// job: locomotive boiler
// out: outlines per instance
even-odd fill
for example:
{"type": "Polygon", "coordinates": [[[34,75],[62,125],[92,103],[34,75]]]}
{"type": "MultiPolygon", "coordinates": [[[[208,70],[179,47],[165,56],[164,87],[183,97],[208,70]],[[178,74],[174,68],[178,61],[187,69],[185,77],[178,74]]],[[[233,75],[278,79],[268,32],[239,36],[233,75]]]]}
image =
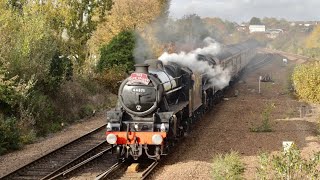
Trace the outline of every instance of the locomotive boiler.
{"type": "MultiPolygon", "coordinates": [[[[131,157],[136,160],[141,156],[145,156],[151,159],[157,159],[166,154],[170,147],[172,147],[179,138],[183,137],[185,132],[189,130],[190,124],[194,123],[207,110],[212,108],[215,103],[219,101],[223,94],[223,89],[209,83],[210,77],[206,72],[198,72],[178,63],[169,62],[165,64],[159,60],[147,60],[142,64],[136,64],[134,72],[121,83],[118,94],[118,103],[116,108],[107,112],[107,127],[106,138],[108,143],[116,147],[116,152],[120,158],[127,158],[131,157]]],[[[250,59],[255,55],[256,42],[246,42],[241,44],[229,46],[225,46],[221,52],[214,56],[206,54],[197,54],[198,61],[203,61],[213,68],[220,65],[223,69],[227,68],[231,69],[230,73],[231,81],[237,78],[250,59]]]]}

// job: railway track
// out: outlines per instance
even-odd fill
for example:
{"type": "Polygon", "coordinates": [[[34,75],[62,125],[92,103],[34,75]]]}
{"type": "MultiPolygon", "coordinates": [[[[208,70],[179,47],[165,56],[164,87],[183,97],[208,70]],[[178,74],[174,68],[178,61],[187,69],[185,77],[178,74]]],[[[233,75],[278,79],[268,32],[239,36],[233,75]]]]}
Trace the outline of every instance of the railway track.
{"type": "Polygon", "coordinates": [[[58,179],[67,175],[79,168],[105,154],[112,151],[112,148],[106,143],[104,135],[105,129],[105,125],[100,127],[61,147],[16,170],[5,176],[0,178],[4,180],[17,180],[40,179],[58,179]]]}
{"type": "Polygon", "coordinates": [[[247,71],[251,71],[257,69],[258,69],[269,63],[273,60],[273,54],[265,54],[267,55],[263,55],[262,58],[256,59],[258,60],[253,61],[250,63],[248,65],[245,70],[247,71]]]}
{"type": "Polygon", "coordinates": [[[306,56],[305,56],[291,53],[278,50],[269,49],[265,48],[260,48],[262,49],[258,49],[262,52],[277,54],[278,54],[288,57],[290,60],[290,56],[292,58],[299,59],[308,60],[311,58],[306,56]]]}
{"type": "Polygon", "coordinates": [[[111,180],[118,179],[122,180],[137,179],[141,180],[146,179],[146,178],[158,164],[160,162],[153,160],[146,160],[138,163],[134,163],[126,161],[118,162],[104,172],[97,176],[95,180],[109,179],[111,180]]]}

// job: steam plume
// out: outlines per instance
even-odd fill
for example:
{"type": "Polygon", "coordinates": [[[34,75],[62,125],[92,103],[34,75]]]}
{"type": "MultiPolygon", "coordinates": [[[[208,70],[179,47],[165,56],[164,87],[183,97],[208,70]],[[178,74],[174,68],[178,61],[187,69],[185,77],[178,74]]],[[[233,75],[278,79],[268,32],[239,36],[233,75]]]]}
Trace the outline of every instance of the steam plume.
{"type": "Polygon", "coordinates": [[[213,86],[221,89],[228,85],[231,78],[230,72],[230,68],[222,69],[224,68],[219,65],[212,67],[208,62],[204,61],[199,61],[197,58],[198,54],[207,55],[215,55],[219,53],[221,49],[220,44],[218,43],[213,39],[209,37],[203,40],[206,45],[206,46],[202,48],[198,48],[190,52],[186,53],[187,52],[174,53],[170,54],[166,52],[161,55],[158,59],[162,61],[165,64],[169,62],[174,62],[181,65],[186,66],[193,70],[194,71],[202,73],[206,73],[210,80],[209,81],[211,84],[213,86]]]}

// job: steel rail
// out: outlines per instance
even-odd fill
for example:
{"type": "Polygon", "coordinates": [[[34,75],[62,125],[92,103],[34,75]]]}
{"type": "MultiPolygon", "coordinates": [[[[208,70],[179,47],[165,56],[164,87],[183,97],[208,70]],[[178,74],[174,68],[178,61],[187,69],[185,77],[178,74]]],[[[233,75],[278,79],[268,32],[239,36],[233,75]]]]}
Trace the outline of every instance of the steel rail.
{"type": "Polygon", "coordinates": [[[96,177],[95,180],[100,180],[104,179],[109,175],[121,167],[125,164],[125,161],[120,161],[122,162],[118,162],[113,165],[107,170],[96,177]]]}
{"type": "MultiPolygon", "coordinates": [[[[50,178],[43,178],[45,179],[49,179],[51,180],[61,178],[66,176],[67,175],[68,175],[76,170],[81,167],[82,167],[90,162],[91,162],[99,157],[100,157],[106,153],[112,151],[114,147],[110,147],[98,153],[93,156],[88,158],[81,162],[75,165],[68,169],[67,169],[60,173],[50,178]]],[[[99,146],[103,145],[102,144],[100,145],[99,146]]],[[[104,144],[105,142],[102,143],[104,144]]]]}
{"type": "MultiPolygon", "coordinates": [[[[88,138],[92,137],[96,134],[103,130],[105,128],[106,124],[103,125],[76,139],[52,151],[46,154],[27,164],[13,171],[2,177],[0,177],[0,179],[9,179],[11,180],[17,178],[26,176],[32,178],[28,174],[28,168],[31,173],[37,171],[37,169],[31,169],[34,167],[39,164],[43,164],[48,166],[49,162],[53,162],[48,160],[50,160],[63,161],[61,160],[63,159],[54,159],[55,156],[60,154],[65,150],[68,152],[67,150],[72,153],[77,151],[77,149],[73,149],[72,145],[73,146],[82,141],[89,140],[89,142],[92,142],[88,138]]],[[[39,173],[41,177],[40,179],[44,177],[48,176],[54,172],[57,172],[57,169],[59,169],[62,167],[57,167],[57,168],[50,166],[48,167],[44,167],[38,168],[39,173]]],[[[64,164],[61,166],[65,166],[71,162],[67,158],[62,160],[68,160],[68,162],[65,163],[61,162],[64,164]]],[[[73,157],[71,161],[76,160],[73,157]]],[[[83,155],[86,153],[81,153],[83,155]]],[[[95,140],[98,142],[98,139],[95,140]]],[[[89,145],[92,146],[92,144],[89,145]]],[[[102,141],[105,139],[101,140],[102,141]]],[[[89,148],[92,149],[94,148],[89,148]]],[[[85,152],[87,153],[88,151],[85,152]]]]}
{"type": "MultiPolygon", "coordinates": [[[[146,168],[142,168],[145,169],[141,172],[125,172],[127,171],[120,172],[120,167],[123,171],[125,169],[123,168],[128,168],[130,165],[131,164],[126,161],[122,161],[115,164],[109,168],[107,170],[96,177],[95,180],[109,179],[113,179],[116,177],[120,178],[121,179],[136,179],[143,180],[147,178],[154,169],[159,163],[160,162],[156,161],[148,162],[146,168]],[[118,173],[120,174],[115,174],[118,173]]],[[[141,162],[138,164],[143,164],[140,166],[143,166],[145,162],[141,162]]]]}
{"type": "Polygon", "coordinates": [[[154,161],[142,174],[142,175],[141,179],[144,180],[147,176],[148,178],[148,176],[152,171],[158,164],[159,162],[158,161],[154,161]]]}

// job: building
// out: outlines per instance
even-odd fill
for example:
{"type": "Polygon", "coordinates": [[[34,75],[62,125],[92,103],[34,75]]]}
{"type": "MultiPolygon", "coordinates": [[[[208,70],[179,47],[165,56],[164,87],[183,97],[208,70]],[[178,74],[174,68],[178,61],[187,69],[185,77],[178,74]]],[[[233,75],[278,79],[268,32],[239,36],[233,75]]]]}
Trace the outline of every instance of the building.
{"type": "Polygon", "coordinates": [[[241,24],[241,25],[236,26],[238,32],[239,31],[246,32],[247,30],[247,26],[245,24],[241,24]]]}
{"type": "Polygon", "coordinates": [[[269,30],[265,30],[267,31],[265,32],[267,37],[273,39],[277,38],[278,36],[284,32],[282,29],[267,29],[269,30]]]}
{"type": "Polygon", "coordinates": [[[266,29],[265,26],[266,25],[250,25],[249,28],[250,33],[261,32],[263,32],[264,33],[266,29]]]}
{"type": "Polygon", "coordinates": [[[320,23],[317,21],[295,21],[291,22],[291,25],[294,26],[295,26],[295,25],[308,27],[317,25],[320,23]]]}

